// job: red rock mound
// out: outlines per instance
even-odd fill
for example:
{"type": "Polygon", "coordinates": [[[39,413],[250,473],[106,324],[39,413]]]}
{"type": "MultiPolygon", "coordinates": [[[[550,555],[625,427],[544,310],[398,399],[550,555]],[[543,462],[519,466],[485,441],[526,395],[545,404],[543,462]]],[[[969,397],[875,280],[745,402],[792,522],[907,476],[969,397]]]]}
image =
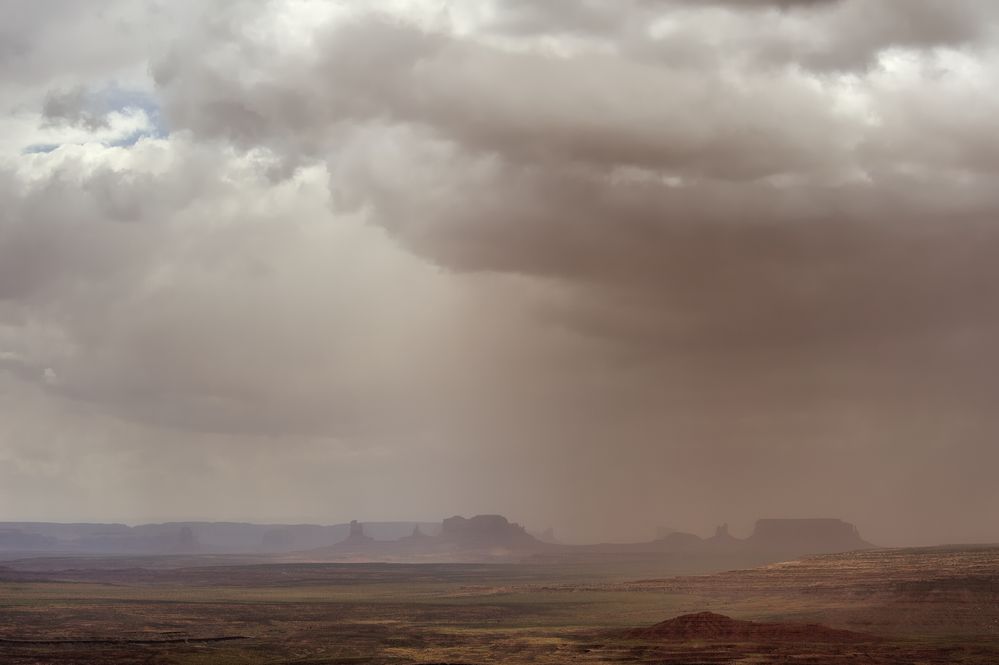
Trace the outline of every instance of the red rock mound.
{"type": "Polygon", "coordinates": [[[710,641],[828,643],[861,642],[874,641],[874,637],[860,633],[829,628],[818,624],[762,623],[736,620],[710,611],[680,616],[648,627],[628,630],[623,633],[625,638],[655,641],[710,641]]]}

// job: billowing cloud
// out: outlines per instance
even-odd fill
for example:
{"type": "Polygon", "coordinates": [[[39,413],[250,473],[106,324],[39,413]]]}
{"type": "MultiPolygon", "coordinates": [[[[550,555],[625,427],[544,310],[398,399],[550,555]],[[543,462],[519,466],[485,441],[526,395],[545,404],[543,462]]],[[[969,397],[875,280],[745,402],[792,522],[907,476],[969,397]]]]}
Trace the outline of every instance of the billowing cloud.
{"type": "Polygon", "coordinates": [[[22,517],[137,519],[174,516],[328,520],[497,510],[534,525],[558,524],[579,538],[641,536],[659,523],[701,530],[715,520],[746,524],[764,514],[829,514],[856,521],[873,541],[994,540],[987,523],[999,496],[981,470],[996,462],[993,362],[999,315],[995,302],[999,147],[993,131],[999,75],[992,3],[973,1],[574,2],[388,3],[372,12],[324,2],[122,3],[107,1],[92,9],[39,7],[19,13],[0,66],[32,73],[8,79],[0,157],[0,399],[15,416],[0,431],[0,499],[47,507],[22,517]],[[161,468],[186,485],[183,500],[159,480],[161,468]],[[89,511],[75,499],[104,486],[89,511]],[[128,479],[107,483],[100,461],[128,479]],[[118,502],[137,508],[107,515],[118,502]]]}

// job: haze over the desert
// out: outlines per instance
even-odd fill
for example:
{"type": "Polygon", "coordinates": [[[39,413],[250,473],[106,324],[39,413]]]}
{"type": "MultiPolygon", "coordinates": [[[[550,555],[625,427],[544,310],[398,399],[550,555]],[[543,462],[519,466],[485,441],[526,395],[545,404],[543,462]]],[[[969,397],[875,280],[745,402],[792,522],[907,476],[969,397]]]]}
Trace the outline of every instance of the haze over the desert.
{"type": "Polygon", "coordinates": [[[649,539],[660,525],[708,536],[722,522],[746,537],[759,517],[835,517],[850,521],[877,546],[999,541],[998,298],[999,4],[986,0],[712,0],[404,2],[54,0],[0,5],[0,503],[5,521],[141,522],[190,520],[333,524],[348,521],[439,521],[447,516],[496,513],[574,543],[649,539]]]}

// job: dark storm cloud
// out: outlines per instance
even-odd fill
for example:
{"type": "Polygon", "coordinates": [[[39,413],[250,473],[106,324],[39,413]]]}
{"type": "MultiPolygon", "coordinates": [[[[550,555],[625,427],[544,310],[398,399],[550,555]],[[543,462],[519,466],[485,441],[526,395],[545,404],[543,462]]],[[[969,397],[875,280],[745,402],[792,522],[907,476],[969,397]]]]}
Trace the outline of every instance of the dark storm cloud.
{"type": "MultiPolygon", "coordinates": [[[[632,2],[491,3],[324,18],[298,13],[331,10],[325,3],[177,5],[138,60],[172,135],[115,149],[80,139],[47,155],[18,155],[0,171],[0,359],[0,395],[25,414],[0,435],[60,441],[72,426],[103,456],[118,450],[194,475],[200,447],[217,456],[221,488],[239,498],[242,475],[396,517],[401,493],[437,488],[415,511],[503,510],[520,519],[562,523],[590,538],[638,533],[660,520],[686,527],[798,510],[859,520],[871,539],[934,539],[919,529],[982,538],[999,496],[984,488],[973,506],[954,480],[994,455],[996,300],[999,195],[992,184],[999,161],[993,4],[983,2],[632,2]],[[296,483],[296,454],[330,475],[296,483]],[[920,495],[937,470],[949,496],[920,495]],[[273,450],[296,450],[271,472],[273,450]],[[521,478],[526,488],[511,497],[509,478],[521,478]],[[926,528],[925,514],[950,525],[926,528]]],[[[41,131],[102,129],[84,91],[106,86],[107,72],[134,69],[135,43],[119,42],[109,70],[88,59],[74,78],[59,55],[32,41],[20,51],[40,79],[23,98],[41,131]]],[[[39,33],[82,34],[54,19],[24,23],[39,33]]],[[[20,447],[10,444],[25,475],[46,473],[20,447]]],[[[215,494],[195,483],[189,501],[215,494]]],[[[277,501],[289,519],[300,503],[277,501]]]]}
{"type": "Polygon", "coordinates": [[[221,81],[214,72],[180,77],[177,72],[188,71],[191,50],[177,50],[156,68],[157,79],[165,91],[171,122],[206,136],[225,135],[248,145],[267,144],[285,152],[315,154],[336,137],[368,122],[423,125],[464,147],[530,165],[552,160],[556,166],[576,163],[582,168],[644,167],[691,177],[750,179],[785,173],[809,174],[841,166],[849,157],[853,129],[829,107],[828,98],[793,76],[748,74],[755,86],[749,89],[714,72],[681,71],[604,56],[557,59],[534,53],[512,54],[377,18],[348,24],[322,36],[323,47],[313,68],[304,71],[293,61],[263,68],[259,81],[248,87],[234,80],[221,81]]]}
{"type": "Polygon", "coordinates": [[[824,70],[853,70],[871,66],[880,52],[891,47],[930,48],[978,43],[987,38],[996,16],[995,5],[984,0],[961,0],[945,3],[928,0],[899,0],[877,3],[860,0],[717,0],[709,3],[690,0],[631,0],[622,4],[600,1],[535,3],[518,0],[498,2],[493,28],[506,34],[574,34],[608,40],[620,49],[677,63],[743,60],[781,64],[795,63],[824,70]],[[660,22],[666,29],[650,34],[648,29],[660,22]]]}
{"type": "MultiPolygon", "coordinates": [[[[977,160],[985,170],[999,153],[976,137],[986,134],[987,114],[957,109],[946,123],[932,106],[915,118],[897,105],[922,102],[872,91],[872,103],[889,126],[864,127],[864,120],[837,111],[829,102],[836,90],[818,88],[798,75],[748,71],[738,84],[706,71],[698,76],[607,57],[551,58],[538,54],[504,53],[379,19],[349,24],[325,36],[326,50],[309,75],[332,83],[307,101],[311,87],[274,76],[275,84],[225,92],[212,84],[212,95],[233,95],[246,111],[223,127],[281,147],[290,136],[312,135],[321,150],[321,132],[370,121],[423,126],[431,133],[402,133],[397,138],[428,182],[387,183],[360,168],[343,172],[338,183],[371,200],[383,223],[416,248],[444,264],[464,270],[492,270],[563,278],[650,294],[688,322],[677,330],[681,338],[698,331],[703,316],[708,339],[719,329],[747,338],[781,329],[805,343],[821,337],[847,337],[852,322],[864,329],[904,329],[916,321],[938,318],[934,300],[941,289],[974,294],[991,279],[990,272],[962,274],[953,268],[988,247],[993,232],[982,222],[997,203],[984,174],[969,174],[958,183],[934,177],[977,160]],[[898,171],[917,163],[930,172],[910,175],[898,171]],[[937,226],[942,217],[953,220],[945,233],[937,226]],[[887,260],[891,282],[879,279],[887,260]],[[257,119],[244,128],[241,117],[257,119]],[[935,142],[951,155],[932,150],[935,142]]],[[[208,106],[173,106],[174,117],[201,132],[214,133],[220,101],[208,106]]],[[[169,96],[175,105],[200,96],[186,87],[169,96]]],[[[986,304],[970,300],[965,306],[973,313],[986,304]]],[[[972,263],[987,266],[984,255],[972,263]]]]}
{"type": "Polygon", "coordinates": [[[62,124],[67,124],[79,126],[91,131],[110,127],[110,123],[107,117],[110,109],[93,95],[88,93],[81,85],[72,89],[63,91],[48,91],[42,109],[42,116],[45,122],[55,125],[62,124]]]}
{"type": "Polygon", "coordinates": [[[712,1],[688,0],[626,0],[622,2],[609,2],[605,0],[554,0],[544,3],[532,2],[528,0],[496,0],[495,5],[498,17],[492,27],[505,31],[530,33],[555,32],[578,32],[592,34],[603,34],[637,19],[647,19],[676,8],[690,9],[723,8],[756,10],[777,8],[784,10],[815,8],[838,3],[846,0],[716,0],[712,1]]]}

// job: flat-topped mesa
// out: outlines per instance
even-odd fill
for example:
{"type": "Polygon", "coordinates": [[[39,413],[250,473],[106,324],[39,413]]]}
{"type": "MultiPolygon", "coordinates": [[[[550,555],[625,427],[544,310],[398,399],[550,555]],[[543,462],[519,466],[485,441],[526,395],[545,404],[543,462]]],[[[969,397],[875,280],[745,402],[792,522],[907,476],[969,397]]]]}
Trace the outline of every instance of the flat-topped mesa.
{"type": "Polygon", "coordinates": [[[873,548],[871,544],[861,538],[858,529],[852,524],[835,518],[815,518],[811,519],[758,519],[753,533],[747,541],[753,549],[772,551],[793,551],[801,554],[820,553],[832,553],[873,548]]]}
{"type": "Polygon", "coordinates": [[[518,524],[509,522],[506,518],[500,515],[478,515],[467,519],[460,516],[456,516],[444,519],[442,525],[441,539],[466,545],[487,546],[499,545],[503,546],[528,545],[536,545],[540,542],[528,533],[524,527],[518,524]]]}

